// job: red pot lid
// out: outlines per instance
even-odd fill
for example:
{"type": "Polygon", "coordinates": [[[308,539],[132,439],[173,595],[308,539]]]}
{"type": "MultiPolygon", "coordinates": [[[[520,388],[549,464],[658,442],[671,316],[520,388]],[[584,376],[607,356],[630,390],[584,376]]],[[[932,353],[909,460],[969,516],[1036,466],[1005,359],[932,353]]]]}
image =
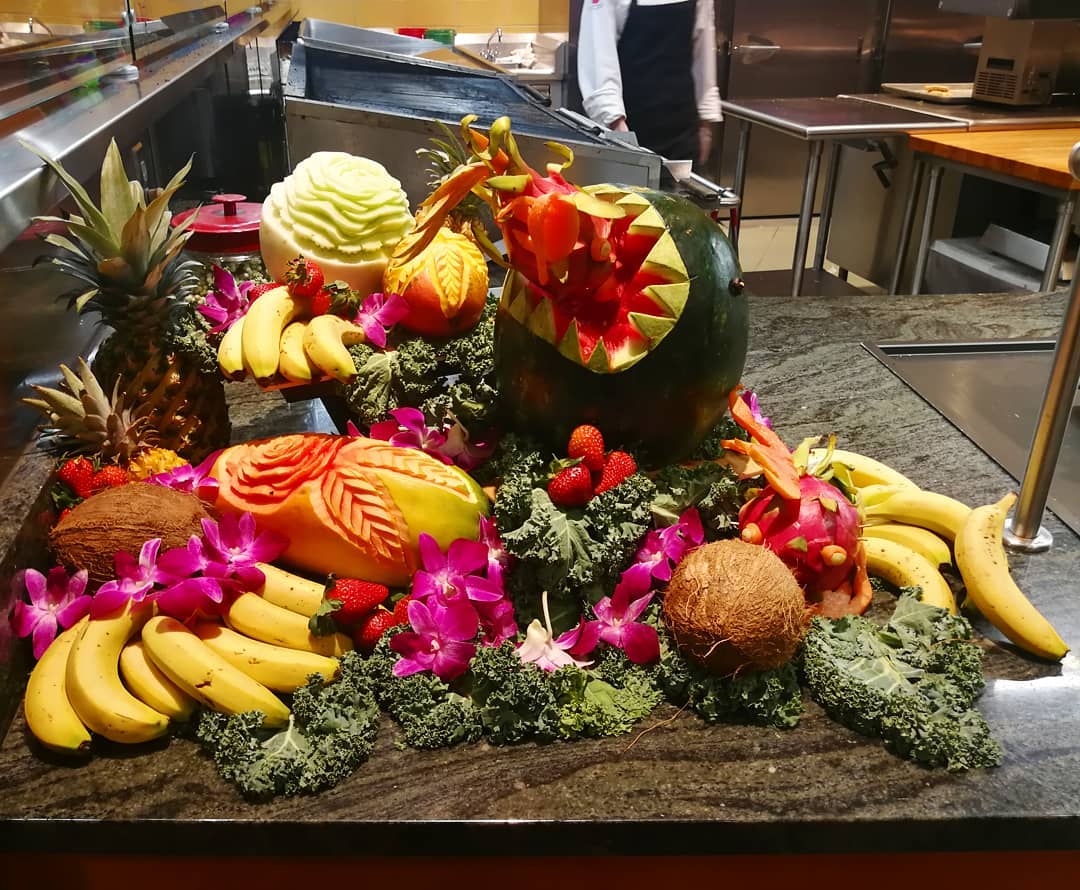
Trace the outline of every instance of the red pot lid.
{"type": "Polygon", "coordinates": [[[237,194],[217,194],[212,199],[213,203],[183,212],[173,217],[172,224],[177,227],[190,217],[195,216],[190,228],[193,233],[187,244],[188,249],[198,252],[211,254],[232,255],[255,253],[259,252],[259,230],[262,208],[262,203],[245,201],[246,196],[237,194]]]}

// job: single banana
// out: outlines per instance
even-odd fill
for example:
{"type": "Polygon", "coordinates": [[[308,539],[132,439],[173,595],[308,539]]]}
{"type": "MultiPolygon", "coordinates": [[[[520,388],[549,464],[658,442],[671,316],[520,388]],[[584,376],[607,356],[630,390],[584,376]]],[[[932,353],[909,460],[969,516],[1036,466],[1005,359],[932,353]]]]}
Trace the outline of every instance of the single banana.
{"type": "Polygon", "coordinates": [[[285,286],[281,286],[265,293],[250,305],[244,317],[242,336],[243,362],[257,380],[266,380],[276,376],[278,369],[281,335],[286,326],[301,314],[307,306],[307,301],[293,298],[285,286]]]}
{"type": "MultiPolygon", "coordinates": [[[[880,484],[917,488],[916,484],[901,473],[874,459],[858,453],[833,448],[831,462],[845,465],[850,470],[851,480],[857,488],[880,484]]],[[[810,451],[810,469],[814,470],[827,453],[827,448],[815,448],[810,451]]]]}
{"type": "Polygon", "coordinates": [[[285,328],[281,335],[278,368],[280,374],[286,379],[293,382],[311,382],[316,376],[321,375],[321,370],[310,361],[304,349],[304,336],[308,324],[303,321],[294,321],[285,328]]]}
{"type": "Polygon", "coordinates": [[[922,588],[922,601],[946,610],[955,614],[957,610],[955,600],[950,587],[935,565],[918,553],[899,543],[883,539],[864,539],[863,544],[866,555],[867,572],[871,575],[880,577],[898,587],[918,586],[922,588]]]}
{"type": "Polygon", "coordinates": [[[325,583],[316,582],[269,564],[259,563],[258,568],[263,571],[266,580],[263,587],[255,592],[268,602],[309,618],[316,613],[324,597],[325,583]]]}
{"type": "Polygon", "coordinates": [[[338,633],[326,636],[317,636],[311,633],[307,619],[301,615],[267,601],[257,594],[248,592],[236,597],[225,611],[224,616],[227,625],[240,633],[260,641],[288,648],[312,652],[329,657],[339,656],[353,649],[352,641],[345,635],[338,633]]]}
{"type": "Polygon", "coordinates": [[[246,315],[242,316],[228,328],[223,336],[218,351],[218,360],[221,371],[228,379],[242,379],[246,373],[243,355],[242,338],[246,315]]]}
{"type": "Polygon", "coordinates": [[[25,692],[24,711],[28,728],[44,747],[63,754],[86,754],[90,750],[91,736],[68,700],[66,689],[66,668],[70,653],[76,639],[84,632],[89,619],[84,618],[58,636],[47,649],[30,674],[25,692]]]}
{"type": "Polygon", "coordinates": [[[185,722],[190,719],[197,706],[197,702],[168,678],[148,656],[140,639],[133,639],[121,650],[119,663],[121,676],[129,690],[144,703],[167,716],[174,721],[185,722]]]}
{"type": "Polygon", "coordinates": [[[1012,579],[1002,541],[1004,521],[1016,498],[1011,492],[997,503],[975,508],[961,528],[955,542],[956,562],[966,587],[968,596],[981,613],[1010,640],[1022,649],[1045,659],[1058,661],[1070,650],[1049,622],[1024,595],[1012,579]]]}
{"type": "Polygon", "coordinates": [[[862,537],[889,540],[905,546],[924,557],[933,565],[951,565],[951,555],[949,545],[941,537],[921,527],[896,523],[882,523],[884,524],[863,526],[862,537]]]}
{"type": "Polygon", "coordinates": [[[285,726],[291,714],[283,702],[268,689],[235,667],[207,646],[199,637],[180,622],[168,616],[159,616],[150,620],[143,629],[142,639],[148,655],[169,678],[186,692],[213,710],[227,714],[237,714],[257,710],[263,713],[265,727],[285,726]]]}
{"type": "Polygon", "coordinates": [[[121,651],[130,639],[140,631],[152,614],[153,606],[128,604],[111,617],[89,620],[85,630],[75,641],[67,662],[66,687],[69,700],[81,720],[90,730],[115,742],[136,743],[158,738],[167,731],[169,723],[167,716],[145,704],[126,690],[119,675],[119,660],[121,651]]]}
{"type": "Polygon", "coordinates": [[[325,373],[341,382],[350,382],[358,372],[346,346],[364,342],[366,338],[362,328],[336,315],[325,314],[313,318],[308,324],[304,337],[304,348],[309,359],[325,373]]]}
{"type": "Polygon", "coordinates": [[[884,485],[875,485],[859,490],[859,501],[867,526],[891,521],[916,526],[933,532],[952,542],[972,509],[956,500],[941,494],[902,486],[884,485]]]}
{"type": "Polygon", "coordinates": [[[337,678],[341,672],[338,661],[314,653],[277,646],[252,639],[216,623],[204,622],[196,625],[193,631],[209,648],[246,675],[270,689],[278,692],[291,693],[305,684],[311,675],[320,674],[327,683],[337,678]]]}

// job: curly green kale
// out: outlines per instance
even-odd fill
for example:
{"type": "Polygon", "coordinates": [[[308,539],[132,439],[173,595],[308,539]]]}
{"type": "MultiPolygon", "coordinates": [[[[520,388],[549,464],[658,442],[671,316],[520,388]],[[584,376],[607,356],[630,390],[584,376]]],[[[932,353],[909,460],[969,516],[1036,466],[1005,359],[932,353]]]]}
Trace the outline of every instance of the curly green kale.
{"type": "Polygon", "coordinates": [[[406,745],[416,748],[433,749],[477,740],[482,732],[479,714],[469,699],[453,692],[448,685],[427,672],[404,677],[395,677],[391,670],[398,657],[389,647],[389,639],[398,632],[407,631],[405,627],[391,629],[380,639],[368,661],[368,669],[374,683],[379,704],[400,725],[406,745]]]}
{"type": "Polygon", "coordinates": [[[197,311],[197,301],[189,300],[177,300],[171,309],[164,333],[163,344],[166,349],[185,357],[198,372],[215,377],[220,375],[218,360],[218,347],[221,335],[213,335],[208,332],[211,326],[205,317],[197,311]]]}
{"type": "Polygon", "coordinates": [[[705,461],[692,466],[670,465],[659,471],[654,477],[657,493],[652,506],[653,512],[660,524],[673,524],[685,510],[695,506],[700,515],[707,542],[734,536],[738,527],[738,512],[745,499],[744,495],[749,483],[739,481],[737,475],[731,468],[712,461],[705,461]]]}
{"type": "Polygon", "coordinates": [[[810,692],[832,718],[861,734],[881,736],[890,751],[930,767],[943,766],[952,771],[994,766],[1001,762],[1002,752],[983,718],[972,706],[983,688],[980,649],[971,641],[972,631],[968,620],[919,601],[913,592],[904,590],[888,623],[883,628],[858,615],[832,620],[816,617],[801,649],[802,674],[810,692]]]}
{"type": "Polygon", "coordinates": [[[289,726],[278,732],[261,728],[262,716],[258,711],[231,716],[203,711],[194,732],[206,751],[212,755],[222,777],[236,784],[244,796],[261,801],[276,796],[314,793],[335,786],[366,761],[373,747],[378,725],[378,709],[364,663],[358,654],[350,653],[341,658],[341,676],[330,684],[315,676],[295,692],[289,726]]]}
{"type": "Polygon", "coordinates": [[[726,413],[689,456],[688,461],[709,461],[721,457],[725,450],[721,444],[723,440],[737,439],[748,440],[750,435],[736,424],[726,413]]]}

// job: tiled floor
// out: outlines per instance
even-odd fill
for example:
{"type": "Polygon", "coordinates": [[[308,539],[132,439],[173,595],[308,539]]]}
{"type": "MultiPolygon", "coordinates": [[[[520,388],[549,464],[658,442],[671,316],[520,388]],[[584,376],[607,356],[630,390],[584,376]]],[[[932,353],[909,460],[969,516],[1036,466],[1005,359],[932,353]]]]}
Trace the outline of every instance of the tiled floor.
{"type": "MultiPolygon", "coordinates": [[[[740,234],[740,263],[744,272],[791,269],[795,244],[796,220],[792,218],[773,218],[769,219],[751,219],[743,221],[740,234]]],[[[852,274],[848,279],[851,285],[872,293],[878,293],[882,290],[871,282],[852,274]]],[[[818,219],[812,222],[806,266],[812,266],[818,230],[818,219]]],[[[826,262],[825,269],[833,274],[838,270],[835,264],[826,262]]]]}

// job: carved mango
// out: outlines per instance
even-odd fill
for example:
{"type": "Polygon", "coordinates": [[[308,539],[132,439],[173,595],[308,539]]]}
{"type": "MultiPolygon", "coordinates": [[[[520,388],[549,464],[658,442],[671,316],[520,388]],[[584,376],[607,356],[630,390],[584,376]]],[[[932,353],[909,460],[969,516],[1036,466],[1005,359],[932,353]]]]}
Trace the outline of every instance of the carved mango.
{"type": "Polygon", "coordinates": [[[216,506],[220,511],[253,512],[260,528],[275,530],[290,539],[282,560],[313,573],[362,578],[395,586],[405,585],[419,566],[418,539],[422,531],[431,534],[444,549],[456,538],[477,538],[479,518],[487,512],[487,499],[478,485],[462,470],[442,463],[420,451],[362,437],[299,434],[248,442],[223,450],[212,471],[219,484],[216,506]]]}

